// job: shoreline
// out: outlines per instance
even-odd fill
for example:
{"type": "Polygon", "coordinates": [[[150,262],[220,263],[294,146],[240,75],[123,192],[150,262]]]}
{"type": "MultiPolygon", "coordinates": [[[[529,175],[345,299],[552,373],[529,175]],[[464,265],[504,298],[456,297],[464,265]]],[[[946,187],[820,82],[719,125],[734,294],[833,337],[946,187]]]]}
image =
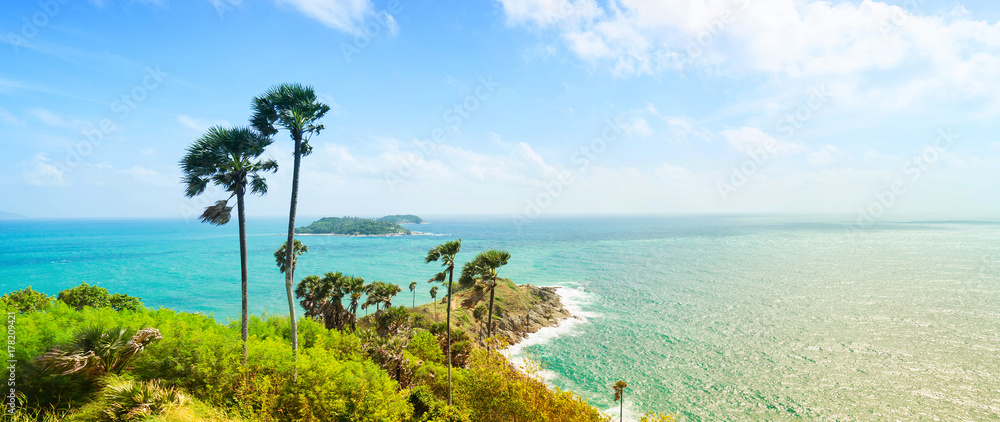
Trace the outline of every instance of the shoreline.
{"type": "Polygon", "coordinates": [[[503,349],[502,353],[512,365],[526,375],[540,377],[542,381],[551,386],[550,382],[557,374],[552,371],[540,368],[540,364],[530,359],[530,347],[546,343],[554,339],[570,334],[576,326],[585,323],[596,315],[583,311],[581,307],[581,298],[587,294],[580,290],[563,286],[537,286],[541,288],[551,288],[559,298],[563,309],[568,313],[567,317],[558,320],[556,324],[543,327],[532,333],[528,333],[525,337],[503,349]]]}
{"type": "Polygon", "coordinates": [[[377,234],[368,235],[364,234],[348,234],[326,233],[296,233],[295,236],[319,236],[342,237],[397,237],[417,235],[435,235],[432,233],[411,231],[410,233],[377,234]]]}

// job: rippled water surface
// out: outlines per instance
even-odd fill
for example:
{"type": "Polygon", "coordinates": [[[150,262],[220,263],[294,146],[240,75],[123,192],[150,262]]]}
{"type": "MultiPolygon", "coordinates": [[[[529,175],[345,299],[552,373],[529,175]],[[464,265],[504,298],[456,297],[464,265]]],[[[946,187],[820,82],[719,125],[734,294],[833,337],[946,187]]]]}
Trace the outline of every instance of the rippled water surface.
{"type": "MultiPolygon", "coordinates": [[[[439,218],[412,229],[437,235],[394,238],[302,237],[311,251],[301,258],[299,276],[335,271],[402,284],[426,280],[438,269],[421,261],[426,249],[449,238],[463,237],[463,260],[486,248],[509,248],[514,258],[501,274],[519,283],[566,286],[583,320],[524,349],[552,373],[551,384],[574,390],[599,406],[612,407],[610,385],[619,378],[628,381],[626,414],[654,410],[679,414],[682,420],[1000,420],[1000,225],[997,221],[937,217],[884,223],[858,231],[834,217],[627,217],[542,219],[519,228],[507,218],[439,218]]],[[[51,294],[84,281],[142,297],[147,305],[210,313],[222,320],[239,316],[238,261],[235,227],[220,228],[180,221],[0,221],[0,290],[9,291],[29,285],[51,294]]],[[[283,241],[281,219],[251,219],[251,311],[281,313],[284,299],[283,279],[274,266],[272,253],[283,241]]],[[[415,302],[428,302],[428,284],[421,284],[415,302]]],[[[405,290],[397,303],[413,300],[405,290]]]]}

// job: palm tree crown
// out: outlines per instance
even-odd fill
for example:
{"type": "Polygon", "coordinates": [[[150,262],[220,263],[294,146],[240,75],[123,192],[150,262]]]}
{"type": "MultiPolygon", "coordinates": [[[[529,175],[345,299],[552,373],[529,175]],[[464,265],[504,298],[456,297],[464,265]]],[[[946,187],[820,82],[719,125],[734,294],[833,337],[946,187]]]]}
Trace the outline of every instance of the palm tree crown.
{"type": "Polygon", "coordinates": [[[471,261],[465,264],[463,268],[460,283],[464,285],[469,285],[473,284],[476,277],[479,277],[481,281],[490,292],[490,300],[487,331],[489,336],[492,336],[494,323],[493,318],[495,289],[500,268],[507,264],[511,256],[508,251],[491,249],[480,253],[471,261]]]}
{"type": "MultiPolygon", "coordinates": [[[[187,153],[180,163],[184,175],[182,179],[187,197],[193,197],[203,193],[210,183],[215,183],[234,196],[246,192],[246,186],[250,185],[250,193],[264,195],[267,191],[266,180],[259,173],[276,171],[279,165],[273,160],[255,161],[273,141],[270,137],[248,127],[228,128],[217,126],[211,128],[187,149],[187,153]]],[[[203,222],[207,222],[217,225],[224,225],[230,220],[232,207],[228,207],[228,199],[207,208],[201,218],[203,222]]]]}

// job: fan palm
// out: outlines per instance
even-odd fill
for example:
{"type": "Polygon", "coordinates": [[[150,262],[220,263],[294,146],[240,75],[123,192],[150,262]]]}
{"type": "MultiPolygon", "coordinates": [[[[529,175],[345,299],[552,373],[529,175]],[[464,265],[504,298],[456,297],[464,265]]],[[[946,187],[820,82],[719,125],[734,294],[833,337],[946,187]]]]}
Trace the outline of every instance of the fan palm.
{"type": "MultiPolygon", "coordinates": [[[[263,134],[270,136],[278,132],[276,125],[289,131],[294,144],[293,154],[294,160],[287,240],[287,244],[293,245],[301,157],[310,154],[312,149],[308,142],[312,136],[319,133],[325,127],[317,122],[331,109],[328,105],[319,102],[312,88],[304,85],[287,83],[272,87],[262,95],[254,98],[252,106],[255,111],[250,121],[254,127],[263,134]]],[[[289,309],[293,358],[297,360],[298,339],[292,288],[294,277],[294,264],[285,274],[285,282],[287,301],[289,309]]],[[[292,251],[289,247],[286,257],[286,262],[293,262],[292,251]]]]}
{"type": "Polygon", "coordinates": [[[257,159],[273,141],[269,136],[247,127],[227,128],[217,126],[211,128],[190,146],[180,163],[184,176],[185,194],[188,198],[202,194],[211,182],[231,193],[230,197],[206,208],[200,220],[216,225],[224,225],[230,221],[232,208],[228,206],[228,200],[235,196],[237,201],[241,266],[241,282],[242,306],[241,333],[243,344],[243,363],[246,365],[248,325],[248,279],[245,198],[248,188],[250,193],[262,195],[266,194],[268,188],[265,180],[260,173],[277,171],[278,165],[274,160],[257,161],[257,159]]]}
{"type": "Polygon", "coordinates": [[[498,273],[503,266],[507,264],[511,256],[509,252],[500,250],[491,249],[480,253],[471,261],[464,265],[461,277],[465,284],[469,284],[478,276],[485,287],[489,290],[490,296],[489,310],[487,322],[487,335],[492,337],[495,323],[493,319],[495,291],[497,284],[498,273]]]}
{"type": "Polygon", "coordinates": [[[411,282],[409,285],[409,289],[411,292],[413,297],[412,299],[411,308],[415,308],[415,291],[417,286],[417,282],[411,282]]]}
{"type": "Polygon", "coordinates": [[[615,395],[614,402],[621,402],[620,407],[620,421],[623,420],[624,391],[628,384],[624,381],[620,380],[614,384],[613,388],[615,395]]]}
{"type": "Polygon", "coordinates": [[[359,300],[366,291],[366,286],[362,277],[349,277],[345,282],[345,287],[348,292],[350,299],[348,310],[351,319],[350,321],[352,332],[357,332],[357,312],[359,304],[359,300]]]}
{"type": "Polygon", "coordinates": [[[452,406],[452,381],[451,324],[452,290],[452,283],[456,257],[461,248],[461,238],[457,240],[446,242],[429,250],[425,259],[425,263],[435,262],[441,260],[444,270],[436,275],[431,281],[443,282],[445,273],[448,273],[448,282],[446,312],[446,338],[448,362],[448,404],[452,406]]]}
{"type": "Polygon", "coordinates": [[[434,308],[434,309],[435,321],[437,316],[436,309],[436,298],[438,290],[438,286],[433,286],[430,290],[430,294],[434,308]]]}
{"type": "Polygon", "coordinates": [[[163,338],[156,328],[148,328],[136,331],[120,326],[106,328],[96,327],[86,328],[78,333],[73,343],[65,350],[58,347],[35,359],[45,371],[64,375],[80,373],[94,379],[105,373],[120,374],[136,356],[143,352],[148,345],[163,338]]]}

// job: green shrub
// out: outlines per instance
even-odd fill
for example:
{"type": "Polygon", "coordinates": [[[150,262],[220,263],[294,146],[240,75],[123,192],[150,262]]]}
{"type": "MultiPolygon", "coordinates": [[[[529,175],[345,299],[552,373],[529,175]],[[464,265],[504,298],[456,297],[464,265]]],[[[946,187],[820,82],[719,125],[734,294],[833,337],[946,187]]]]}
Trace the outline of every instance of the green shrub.
{"type": "Polygon", "coordinates": [[[187,397],[174,388],[165,388],[160,386],[158,381],[141,382],[114,377],[108,379],[101,395],[104,402],[104,419],[111,422],[124,422],[141,421],[153,415],[162,413],[170,407],[184,405],[187,401],[187,397]]]}
{"type": "Polygon", "coordinates": [[[47,310],[50,306],[53,298],[35,290],[28,286],[27,288],[3,295],[0,299],[4,304],[8,310],[15,310],[21,313],[27,313],[42,310],[47,310]]]}
{"type": "Polygon", "coordinates": [[[445,363],[445,356],[441,349],[439,341],[434,335],[427,331],[423,330],[418,330],[411,339],[405,349],[417,358],[425,362],[432,362],[441,364],[445,363]]]}
{"type": "Polygon", "coordinates": [[[143,305],[140,298],[139,298],[117,293],[110,296],[109,301],[109,306],[116,311],[129,311],[134,312],[139,310],[143,305]]]}
{"type": "Polygon", "coordinates": [[[397,383],[389,377],[387,373],[370,361],[339,361],[332,352],[321,348],[305,349],[301,354],[298,367],[300,385],[308,386],[301,391],[300,415],[304,420],[353,422],[399,421],[408,419],[412,413],[409,402],[397,390],[397,383]]]}
{"type": "Polygon", "coordinates": [[[437,397],[426,387],[421,386],[411,390],[409,397],[409,401],[414,410],[412,420],[416,422],[469,422],[471,421],[467,413],[453,406],[448,406],[446,402],[437,397]]]}
{"type": "Polygon", "coordinates": [[[455,404],[470,411],[472,420],[487,422],[518,421],[550,421],[561,420],[606,422],[609,418],[574,394],[557,389],[551,390],[541,381],[518,371],[500,352],[475,349],[472,354],[469,363],[469,369],[464,370],[465,376],[460,378],[454,389],[455,404]]]}
{"type": "Polygon", "coordinates": [[[78,310],[88,307],[98,308],[109,307],[117,311],[127,310],[133,312],[143,307],[141,299],[123,294],[118,294],[110,295],[107,289],[97,286],[92,286],[84,282],[78,286],[59,292],[57,299],[78,310]]]}
{"type": "Polygon", "coordinates": [[[86,305],[95,308],[100,308],[109,306],[110,296],[107,289],[97,286],[91,286],[84,282],[78,286],[59,292],[57,299],[78,310],[82,310],[86,305]]]}

